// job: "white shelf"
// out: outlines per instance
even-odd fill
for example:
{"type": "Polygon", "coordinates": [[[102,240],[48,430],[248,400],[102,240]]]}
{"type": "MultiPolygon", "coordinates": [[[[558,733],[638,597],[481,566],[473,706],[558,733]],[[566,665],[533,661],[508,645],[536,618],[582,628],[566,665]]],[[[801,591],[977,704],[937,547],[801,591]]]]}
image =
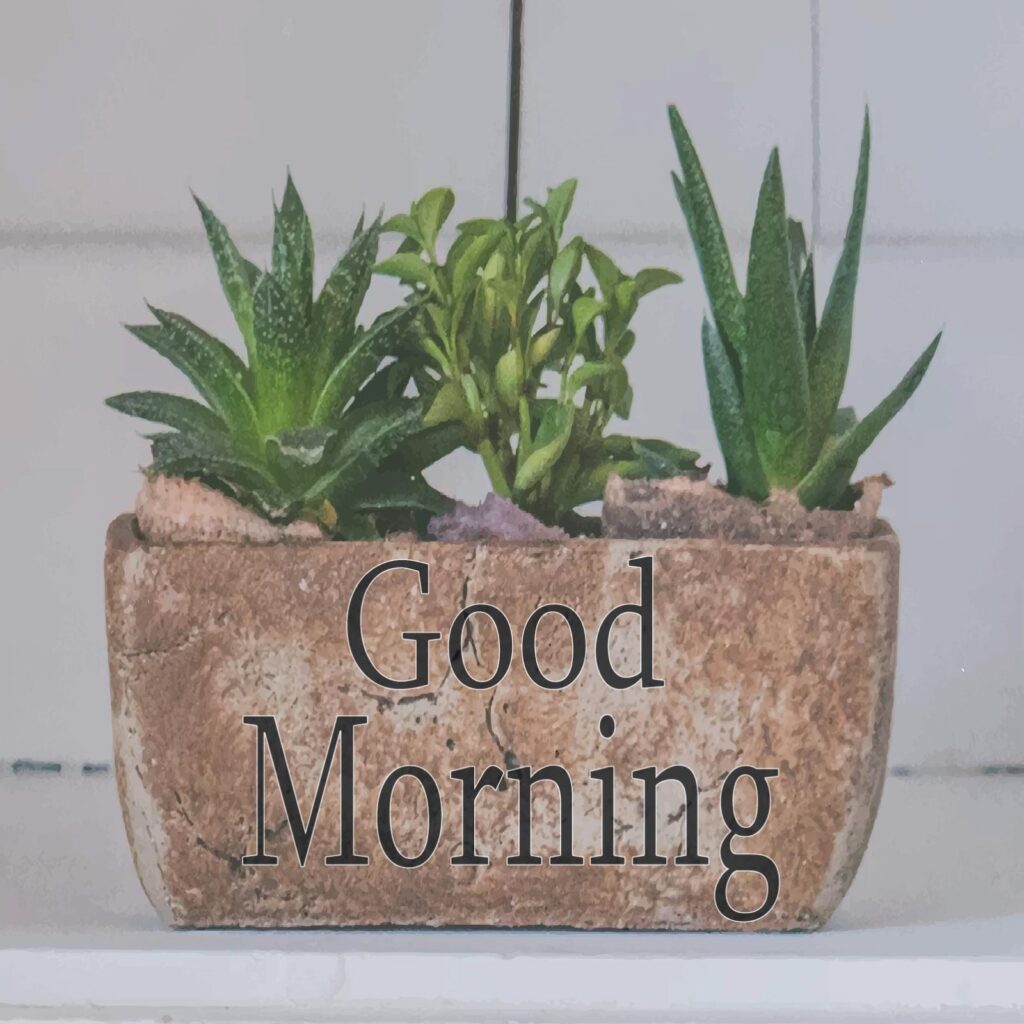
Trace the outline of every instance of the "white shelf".
{"type": "Polygon", "coordinates": [[[0,1019],[223,1020],[615,1020],[1024,1019],[1024,777],[890,778],[875,833],[858,878],[829,928],[816,934],[736,935],[543,931],[442,930],[178,932],[162,928],[134,878],[111,777],[2,777],[0,788],[0,1019]]]}

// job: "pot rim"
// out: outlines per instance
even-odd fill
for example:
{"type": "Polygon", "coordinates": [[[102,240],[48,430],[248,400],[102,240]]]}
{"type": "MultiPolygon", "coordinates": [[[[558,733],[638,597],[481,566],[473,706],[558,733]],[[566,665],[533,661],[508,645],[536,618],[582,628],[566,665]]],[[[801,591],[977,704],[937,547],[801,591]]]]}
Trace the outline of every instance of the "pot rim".
{"type": "Polygon", "coordinates": [[[133,548],[159,550],[195,548],[212,549],[302,549],[328,547],[363,549],[378,548],[406,550],[414,546],[475,549],[486,548],[508,549],[512,547],[535,553],[554,552],[570,547],[576,549],[604,545],[635,546],[639,544],[663,548],[698,549],[721,547],[754,550],[786,548],[827,552],[884,550],[899,543],[897,533],[886,519],[877,518],[874,533],[870,536],[839,541],[823,539],[810,541],[762,540],[755,541],[708,537],[649,537],[627,538],[605,537],[571,537],[565,540],[528,542],[504,540],[444,541],[427,538],[357,540],[315,539],[284,539],[261,544],[247,539],[229,539],[153,542],[141,535],[135,512],[123,512],[110,521],[107,531],[108,548],[117,550],[133,548]]]}

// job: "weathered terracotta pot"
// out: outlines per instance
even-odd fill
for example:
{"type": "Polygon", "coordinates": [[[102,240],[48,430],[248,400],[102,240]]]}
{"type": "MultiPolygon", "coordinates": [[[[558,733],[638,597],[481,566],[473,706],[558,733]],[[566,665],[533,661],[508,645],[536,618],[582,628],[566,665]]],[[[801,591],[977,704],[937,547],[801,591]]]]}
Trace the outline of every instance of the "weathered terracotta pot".
{"type": "MultiPolygon", "coordinates": [[[[132,517],[123,515],[109,527],[106,559],[107,614],[117,778],[129,841],[142,885],[165,922],[178,926],[259,926],[471,925],[657,929],[812,929],[826,922],[849,886],[868,840],[885,773],[894,667],[898,581],[898,540],[884,524],[871,540],[816,545],[749,544],[704,540],[577,540],[562,545],[444,544],[425,542],[149,545],[138,537],[132,517]],[[367,716],[354,734],[354,849],[368,864],[324,864],[341,850],[339,761],[331,767],[305,865],[300,868],[270,756],[266,756],[266,849],[276,866],[246,865],[241,858],[257,853],[257,729],[242,718],[275,715],[302,816],[310,811],[336,716],[367,716]],[[715,890],[723,874],[723,782],[740,765],[773,768],[770,817],[756,836],[735,839],[732,849],[768,855],[779,869],[779,896],[769,914],[749,923],[728,920],[716,907],[715,890]],[[563,765],[573,780],[573,849],[588,863],[572,866],[547,862],[559,849],[559,790],[549,781],[533,786],[533,851],[544,863],[512,866],[506,860],[519,850],[519,780],[482,790],[476,802],[476,850],[491,861],[485,866],[452,865],[463,844],[462,784],[448,773],[472,764],[479,772],[497,767],[563,765]],[[383,780],[399,765],[421,765],[435,778],[443,802],[439,844],[427,863],[413,869],[390,862],[377,838],[377,804],[383,780]],[[640,570],[627,563],[639,555],[653,558],[653,667],[664,686],[613,689],[600,677],[595,655],[599,624],[613,606],[640,601],[640,570]],[[488,691],[463,686],[449,667],[447,633],[458,610],[482,602],[500,607],[512,625],[516,649],[507,677],[488,691]],[[587,654],[580,678],[563,690],[545,690],[529,679],[521,655],[522,629],[539,604],[571,605],[586,626],[587,654]],[[381,671],[402,680],[413,675],[414,645],[402,631],[439,631],[430,646],[428,687],[389,691],[359,672],[346,640],[346,608],[366,571],[395,558],[429,564],[429,594],[423,595],[411,570],[385,572],[368,590],[362,619],[366,648],[381,671]],[[688,765],[699,784],[699,852],[708,864],[672,863],[684,851],[684,827],[693,814],[677,781],[658,786],[657,843],[668,864],[633,864],[644,849],[643,784],[632,771],[688,765]],[[622,866],[589,863],[602,850],[601,783],[589,773],[608,765],[616,767],[615,841],[622,866]],[[598,724],[606,714],[614,718],[615,734],[605,739],[598,724]]],[[[396,847],[412,858],[426,843],[429,802],[420,783],[408,777],[394,786],[391,813],[396,847]]],[[[549,613],[537,629],[537,662],[551,679],[563,676],[570,661],[568,625],[549,613]]],[[[498,656],[497,631],[476,614],[465,647],[465,667],[479,680],[491,675],[498,656]]],[[[625,675],[642,658],[639,617],[629,613],[611,630],[611,661],[625,675]]],[[[740,870],[727,884],[730,905],[749,912],[763,904],[767,884],[759,873],[740,870]]],[[[757,812],[755,787],[748,778],[731,793],[739,823],[749,824],[757,812]]]]}

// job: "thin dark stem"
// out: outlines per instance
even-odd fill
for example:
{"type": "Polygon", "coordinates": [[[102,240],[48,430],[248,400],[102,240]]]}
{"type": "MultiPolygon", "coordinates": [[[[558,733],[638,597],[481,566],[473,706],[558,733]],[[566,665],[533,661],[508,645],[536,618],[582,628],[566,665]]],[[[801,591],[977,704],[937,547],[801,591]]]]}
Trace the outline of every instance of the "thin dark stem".
{"type": "Polygon", "coordinates": [[[510,0],[509,75],[508,100],[508,127],[507,140],[505,217],[511,223],[516,219],[518,208],[519,166],[523,35],[524,0],[510,0]]]}

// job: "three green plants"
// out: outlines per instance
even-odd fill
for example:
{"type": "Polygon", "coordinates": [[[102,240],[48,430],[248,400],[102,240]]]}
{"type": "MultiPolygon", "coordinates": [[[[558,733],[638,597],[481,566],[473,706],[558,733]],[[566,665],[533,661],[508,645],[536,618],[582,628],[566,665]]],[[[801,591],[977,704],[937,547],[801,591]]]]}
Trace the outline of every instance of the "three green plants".
{"type": "MultiPolygon", "coordinates": [[[[274,219],[271,264],[262,268],[243,256],[211,209],[196,199],[223,290],[236,322],[244,356],[181,315],[150,307],[154,322],[128,329],[185,374],[203,401],[144,390],[108,398],[111,407],[167,428],[152,434],[152,473],[199,479],[277,523],[310,518],[336,539],[371,539],[404,529],[427,535],[431,517],[449,509],[453,500],[428,484],[423,470],[460,446],[479,455],[495,494],[572,535],[594,534],[600,523],[585,508],[600,499],[611,473],[632,479],[704,475],[696,452],[667,440],[619,432],[634,402],[627,361],[639,339],[630,325],[644,296],[682,280],[668,269],[647,268],[630,275],[584,237],[566,232],[576,187],[573,179],[549,190],[544,202],[529,200],[517,221],[483,218],[461,221],[446,247],[439,240],[456,202],[451,189],[433,188],[402,213],[360,224],[319,290],[314,286],[314,232],[290,176],[274,219]],[[374,273],[399,279],[406,301],[367,323],[360,311],[374,273]],[[381,238],[398,239],[395,251],[381,258],[381,238]]],[[[700,333],[712,415],[725,465],[727,491],[760,502],[781,491],[794,493],[806,508],[851,508],[859,492],[851,480],[859,457],[916,390],[939,344],[937,336],[890,394],[862,419],[841,402],[850,355],[854,304],[867,195],[870,130],[865,117],[852,209],[840,257],[819,314],[814,265],[801,225],[787,214],[778,152],[773,150],[764,174],[751,233],[745,292],[741,290],[708,182],[686,126],[673,106],[668,114],[681,169],[672,181],[700,266],[710,309],[700,333]]],[[[661,346],[687,344],[674,337],[661,346]]]]}

